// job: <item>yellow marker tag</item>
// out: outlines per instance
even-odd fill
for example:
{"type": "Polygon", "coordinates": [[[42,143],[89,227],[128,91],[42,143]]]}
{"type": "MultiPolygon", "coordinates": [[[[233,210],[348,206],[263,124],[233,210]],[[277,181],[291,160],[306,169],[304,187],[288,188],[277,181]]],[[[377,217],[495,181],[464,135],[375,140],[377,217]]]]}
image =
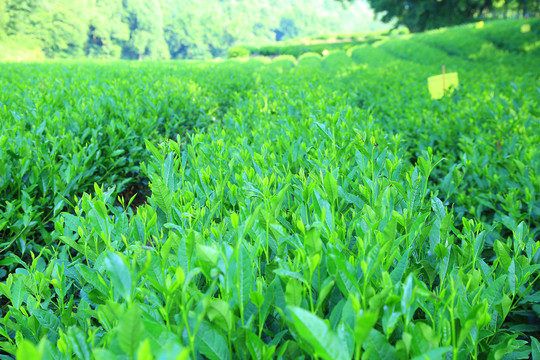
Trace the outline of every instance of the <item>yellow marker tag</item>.
{"type": "Polygon", "coordinates": [[[521,27],[521,32],[523,33],[527,33],[531,31],[531,27],[530,24],[523,24],[521,27]]]}
{"type": "Polygon", "coordinates": [[[476,23],[476,28],[479,29],[483,28],[484,26],[484,21],[481,21],[476,23]]]}
{"type": "Polygon", "coordinates": [[[433,76],[428,79],[428,88],[432,98],[434,99],[438,99],[442,98],[445,94],[450,92],[459,85],[458,77],[458,73],[449,73],[442,75],[433,76]]]}

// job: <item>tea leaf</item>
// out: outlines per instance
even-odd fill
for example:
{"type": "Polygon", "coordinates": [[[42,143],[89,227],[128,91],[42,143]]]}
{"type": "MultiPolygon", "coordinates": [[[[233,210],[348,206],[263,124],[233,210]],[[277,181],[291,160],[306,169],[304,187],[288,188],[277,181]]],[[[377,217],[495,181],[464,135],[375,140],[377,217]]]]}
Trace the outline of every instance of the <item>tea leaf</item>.
{"type": "Polygon", "coordinates": [[[72,348],[74,352],[78,359],[87,360],[91,360],[91,354],[89,344],[87,343],[85,335],[82,330],[76,327],[70,327],[67,332],[68,337],[72,348]]]}
{"type": "Polygon", "coordinates": [[[203,321],[196,335],[195,343],[197,348],[200,352],[211,360],[225,360],[230,359],[230,354],[228,350],[227,342],[223,336],[209,324],[205,321],[203,321]]]}
{"type": "Polygon", "coordinates": [[[131,277],[131,273],[128,267],[125,263],[123,259],[117,254],[112,252],[108,252],[105,258],[104,262],[112,280],[113,285],[113,289],[121,296],[128,301],[131,299],[132,282],[131,277]]]}
{"type": "Polygon", "coordinates": [[[11,301],[15,309],[19,309],[21,307],[24,297],[26,293],[24,286],[23,280],[22,278],[18,278],[13,284],[11,288],[11,301]]]}
{"type": "Polygon", "coordinates": [[[119,344],[122,349],[130,356],[134,356],[138,349],[144,330],[144,326],[141,320],[141,312],[137,305],[131,305],[120,321],[116,330],[119,344]]]}
{"type": "Polygon", "coordinates": [[[247,251],[244,246],[240,246],[238,254],[238,280],[237,278],[239,289],[239,300],[242,305],[245,306],[247,305],[251,291],[253,282],[253,271],[252,262],[250,257],[247,251]]]}
{"type": "Polygon", "coordinates": [[[378,314],[373,312],[365,312],[356,315],[356,319],[355,323],[354,334],[355,343],[359,346],[362,346],[369,333],[376,323],[378,318],[378,314]]]}
{"type": "Polygon", "coordinates": [[[157,205],[169,216],[170,216],[172,205],[172,197],[170,193],[169,189],[162,180],[158,177],[154,177],[152,181],[152,193],[155,199],[157,205]]]}
{"type": "Polygon", "coordinates": [[[488,304],[489,304],[488,311],[491,313],[495,305],[497,305],[500,301],[500,295],[504,284],[507,278],[507,275],[502,275],[494,281],[489,286],[483,294],[482,298],[487,300],[488,304]]]}
{"type": "Polygon", "coordinates": [[[326,323],[315,315],[301,308],[293,306],[286,307],[291,313],[295,327],[301,339],[311,346],[317,355],[324,359],[331,360],[343,360],[350,359],[346,344],[332,331],[326,323]]]}
{"type": "Polygon", "coordinates": [[[336,179],[335,179],[330,171],[329,170],[324,178],[324,183],[325,191],[327,195],[330,202],[330,203],[334,203],[338,198],[338,187],[336,179]]]}
{"type": "Polygon", "coordinates": [[[389,359],[391,360],[398,359],[394,349],[380,332],[374,329],[369,332],[369,335],[364,343],[364,348],[367,350],[371,350],[373,354],[377,354],[379,359],[389,359]]]}
{"type": "Polygon", "coordinates": [[[27,340],[23,340],[22,343],[17,346],[16,357],[16,359],[34,359],[38,360],[42,359],[42,357],[34,344],[27,340]]]}
{"type": "Polygon", "coordinates": [[[33,309],[31,312],[33,316],[37,319],[42,326],[47,329],[56,330],[62,327],[60,319],[49,312],[39,309],[33,309]]]}
{"type": "Polygon", "coordinates": [[[391,278],[393,283],[396,284],[401,281],[402,278],[408,265],[409,252],[408,248],[402,255],[398,263],[392,271],[390,275],[391,278]]]}
{"type": "Polygon", "coordinates": [[[98,272],[83,265],[79,265],[78,269],[82,277],[103,295],[108,295],[109,288],[104,284],[104,280],[101,277],[98,272]]]}
{"type": "Polygon", "coordinates": [[[540,343],[535,337],[531,337],[531,341],[532,357],[533,360],[540,360],[540,343]]]}

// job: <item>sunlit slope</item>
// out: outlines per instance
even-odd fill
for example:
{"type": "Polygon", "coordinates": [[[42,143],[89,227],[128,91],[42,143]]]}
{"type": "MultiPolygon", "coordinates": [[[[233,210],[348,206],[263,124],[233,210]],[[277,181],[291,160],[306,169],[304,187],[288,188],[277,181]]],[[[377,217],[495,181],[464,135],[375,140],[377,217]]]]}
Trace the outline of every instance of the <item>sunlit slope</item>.
{"type": "MultiPolygon", "coordinates": [[[[363,46],[378,45],[388,40],[395,40],[399,43],[404,39],[412,39],[413,43],[420,42],[442,51],[451,56],[474,59],[500,56],[508,52],[534,55],[538,55],[540,45],[539,40],[538,19],[524,19],[522,20],[501,20],[475,23],[466,25],[429,31],[419,34],[412,34],[404,35],[400,32],[380,32],[368,34],[359,34],[350,41],[343,39],[336,40],[325,43],[323,39],[313,44],[308,43],[302,44],[302,39],[297,39],[298,44],[293,40],[285,43],[272,46],[256,48],[251,49],[252,53],[263,55],[292,55],[298,57],[307,52],[313,52],[321,54],[325,50],[329,51],[342,50],[346,51],[356,46],[363,46]]],[[[423,62],[430,60],[422,57],[423,62]]]]}

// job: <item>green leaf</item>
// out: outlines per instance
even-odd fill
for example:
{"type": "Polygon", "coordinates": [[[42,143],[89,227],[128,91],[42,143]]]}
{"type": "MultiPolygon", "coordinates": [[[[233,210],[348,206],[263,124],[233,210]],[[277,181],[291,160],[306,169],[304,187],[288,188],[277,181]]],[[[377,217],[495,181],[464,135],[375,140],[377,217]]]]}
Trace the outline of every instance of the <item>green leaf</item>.
{"type": "Polygon", "coordinates": [[[128,267],[124,261],[121,256],[113,252],[109,252],[106,256],[104,262],[107,270],[113,283],[113,289],[118,292],[118,294],[128,301],[130,301],[131,297],[132,281],[131,277],[131,273],[128,267]]]}
{"type": "Polygon", "coordinates": [[[320,240],[319,231],[315,227],[311,227],[306,233],[304,239],[304,245],[309,255],[317,254],[317,253],[321,252],[322,248],[322,241],[320,240]]]}
{"type": "Polygon", "coordinates": [[[494,306],[501,302],[502,297],[501,297],[503,285],[507,278],[507,275],[503,275],[498,278],[491,284],[489,286],[483,294],[483,299],[486,299],[488,302],[488,311],[490,314],[493,310],[494,306]]]}
{"type": "Polygon", "coordinates": [[[118,320],[122,316],[124,312],[122,305],[118,303],[111,301],[107,301],[105,305],[99,305],[97,312],[98,319],[100,323],[106,331],[112,331],[118,320]]]}
{"type": "Polygon", "coordinates": [[[259,308],[263,305],[264,301],[264,297],[261,292],[255,291],[251,291],[250,295],[250,299],[254,305],[258,308],[259,308]]]}
{"type": "Polygon", "coordinates": [[[216,266],[218,262],[219,258],[219,251],[211,247],[200,244],[196,244],[197,253],[197,257],[201,264],[208,267],[208,268],[212,268],[216,266]]]}
{"type": "Polygon", "coordinates": [[[169,189],[165,184],[158,176],[154,176],[152,180],[152,193],[156,203],[169,217],[171,215],[172,201],[172,197],[170,193],[169,189]]]}
{"type": "Polygon", "coordinates": [[[151,345],[149,339],[145,339],[140,345],[137,352],[137,360],[152,360],[153,358],[151,351],[151,345]]]}
{"type": "Polygon", "coordinates": [[[390,276],[394,285],[401,281],[407,267],[408,263],[410,249],[407,249],[402,255],[402,256],[398,263],[392,271],[390,275],[390,276]]]}
{"type": "Polygon", "coordinates": [[[496,240],[493,248],[497,256],[502,267],[502,269],[506,271],[510,265],[511,261],[511,258],[507,249],[506,248],[505,244],[504,244],[498,240],[496,240]]]}
{"type": "Polygon", "coordinates": [[[293,278],[289,278],[286,286],[285,295],[286,302],[288,305],[299,306],[303,299],[303,287],[301,282],[293,278]]]}
{"type": "Polygon", "coordinates": [[[103,295],[108,295],[109,290],[100,274],[96,271],[87,267],[87,266],[81,264],[78,267],[79,272],[84,279],[86,281],[90,284],[103,295]]]}
{"type": "Polygon", "coordinates": [[[415,357],[413,360],[430,360],[441,359],[441,360],[445,358],[444,355],[448,353],[448,352],[452,350],[452,347],[448,346],[449,347],[444,347],[430,350],[421,355],[415,357]]]}
{"type": "Polygon", "coordinates": [[[22,304],[24,297],[26,294],[22,277],[21,277],[16,281],[14,282],[11,288],[11,299],[13,306],[15,309],[19,309],[22,304]]]}
{"type": "Polygon", "coordinates": [[[100,348],[94,348],[92,353],[94,357],[95,360],[107,360],[114,359],[118,356],[116,354],[106,349],[100,348]]]}
{"type": "Polygon", "coordinates": [[[540,343],[535,337],[531,337],[531,342],[532,356],[532,360],[540,360],[540,343]]]}
{"type": "Polygon", "coordinates": [[[141,319],[141,312],[137,304],[132,304],[122,318],[117,328],[117,336],[120,346],[126,353],[132,357],[137,351],[140,345],[140,343],[144,330],[144,325],[141,319]]]}
{"type": "Polygon", "coordinates": [[[217,299],[212,301],[208,307],[207,312],[208,319],[213,323],[219,326],[223,330],[228,332],[232,330],[234,321],[233,314],[230,308],[228,303],[221,299],[217,299]]]}
{"type": "Polygon", "coordinates": [[[324,123],[316,122],[315,121],[315,125],[317,125],[320,130],[333,142],[334,140],[333,136],[328,129],[324,123]]]}
{"type": "Polygon", "coordinates": [[[263,205],[264,204],[260,204],[250,215],[247,220],[244,226],[244,228],[242,233],[242,237],[247,234],[248,234],[254,224],[263,205]]]}
{"type": "Polygon", "coordinates": [[[432,209],[437,215],[441,220],[446,216],[446,210],[441,200],[439,199],[435,196],[431,197],[432,209]]]}
{"type": "Polygon", "coordinates": [[[240,245],[240,248],[238,254],[238,282],[239,300],[241,304],[245,307],[248,303],[253,284],[253,263],[244,245],[240,245]]]}
{"type": "Polygon", "coordinates": [[[513,257],[508,268],[508,272],[509,286],[513,296],[516,294],[516,267],[515,260],[513,257]]]}
{"type": "Polygon", "coordinates": [[[37,348],[33,343],[25,339],[17,346],[16,357],[17,360],[25,360],[29,359],[34,360],[38,360],[42,359],[42,357],[37,348]]]}
{"type": "Polygon", "coordinates": [[[356,317],[354,332],[354,336],[356,345],[362,346],[369,333],[376,323],[378,318],[378,314],[374,312],[364,312],[361,314],[357,314],[356,317]]]}
{"type": "MultiPolygon", "coordinates": [[[[275,283],[274,283],[268,287],[264,295],[264,301],[262,305],[260,310],[262,322],[266,319],[270,312],[271,307],[274,303],[275,283]]],[[[279,278],[275,279],[279,282],[279,278]]]]}
{"type": "Polygon", "coordinates": [[[147,148],[152,154],[159,162],[159,163],[163,163],[165,159],[164,158],[157,149],[151,142],[146,139],[145,138],[145,143],[147,148]]]}
{"type": "Polygon", "coordinates": [[[249,351],[253,359],[263,359],[267,358],[268,347],[259,337],[251,332],[246,333],[246,344],[249,351]]]}
{"type": "Polygon", "coordinates": [[[317,310],[320,309],[324,302],[326,298],[334,287],[335,281],[332,277],[327,277],[324,281],[321,287],[323,287],[322,288],[317,299],[317,310]]]}
{"type": "Polygon", "coordinates": [[[226,340],[222,335],[222,334],[212,327],[207,321],[202,321],[195,338],[195,346],[200,352],[211,360],[227,360],[231,358],[226,340]]]}
{"type": "Polygon", "coordinates": [[[489,321],[489,316],[487,313],[488,303],[485,299],[484,302],[477,304],[470,310],[468,315],[466,319],[462,322],[458,340],[457,345],[459,349],[469,335],[474,325],[478,325],[479,330],[486,324],[479,324],[485,316],[483,315],[488,315],[488,323],[489,321]]]}
{"type": "Polygon", "coordinates": [[[372,352],[372,354],[377,354],[378,357],[371,356],[370,359],[398,360],[398,359],[394,349],[391,344],[387,341],[386,337],[378,331],[373,328],[370,332],[368,337],[364,343],[364,347],[367,351],[369,348],[372,352]]]}
{"type": "Polygon", "coordinates": [[[475,258],[478,258],[481,254],[482,251],[484,247],[484,243],[486,238],[486,233],[487,232],[483,231],[474,239],[474,254],[475,258]]]}
{"type": "Polygon", "coordinates": [[[90,360],[91,356],[90,347],[86,340],[85,335],[81,329],[77,327],[70,327],[67,332],[67,336],[70,342],[73,351],[78,359],[86,360],[90,360]]]}
{"type": "Polygon", "coordinates": [[[239,220],[238,214],[237,214],[233,212],[233,213],[230,214],[230,218],[233,229],[237,230],[238,226],[239,220]]]}
{"type": "Polygon", "coordinates": [[[332,331],[326,322],[322,320],[310,312],[298,307],[288,306],[288,310],[290,311],[297,333],[302,340],[312,347],[316,354],[323,359],[332,360],[350,360],[351,356],[348,352],[347,344],[332,331]]]}
{"type": "Polygon", "coordinates": [[[354,294],[358,294],[360,292],[358,280],[355,273],[354,269],[350,263],[346,260],[345,260],[343,255],[334,249],[330,255],[330,260],[333,260],[336,267],[337,271],[335,275],[337,284],[340,289],[345,296],[349,296],[350,293],[354,294]]]}
{"type": "Polygon", "coordinates": [[[31,312],[32,314],[44,328],[51,330],[58,331],[58,329],[63,327],[59,318],[49,311],[45,311],[40,309],[33,309],[31,312]]]}
{"type": "Polygon", "coordinates": [[[280,191],[277,195],[272,198],[271,202],[272,214],[276,219],[278,215],[279,215],[284,198],[289,188],[289,187],[288,183],[284,188],[280,190],[280,191]]]}
{"type": "Polygon", "coordinates": [[[67,245],[68,245],[81,254],[87,255],[89,259],[93,261],[97,258],[94,251],[87,247],[85,248],[72,239],[66,236],[59,236],[59,239],[67,245]]]}
{"type": "Polygon", "coordinates": [[[324,178],[324,185],[325,191],[328,197],[329,202],[332,204],[338,199],[338,185],[336,179],[335,179],[330,171],[329,170],[324,178]]]}
{"type": "Polygon", "coordinates": [[[108,219],[108,212],[105,204],[102,200],[96,199],[93,204],[96,211],[98,215],[99,216],[103,219],[108,219]]]}

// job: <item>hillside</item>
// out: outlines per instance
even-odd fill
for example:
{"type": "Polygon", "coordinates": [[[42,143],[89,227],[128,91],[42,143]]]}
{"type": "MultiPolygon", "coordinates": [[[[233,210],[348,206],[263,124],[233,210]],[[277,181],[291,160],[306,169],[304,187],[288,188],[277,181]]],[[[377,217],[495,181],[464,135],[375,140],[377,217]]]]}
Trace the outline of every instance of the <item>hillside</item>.
{"type": "Polygon", "coordinates": [[[525,33],[521,32],[521,26],[530,22],[531,20],[512,21],[498,20],[493,20],[488,22],[483,21],[472,24],[439,29],[425,32],[421,34],[409,34],[405,29],[365,32],[361,33],[339,34],[324,36],[316,36],[292,39],[278,44],[258,46],[244,46],[254,55],[272,56],[283,55],[291,55],[298,57],[306,53],[313,52],[322,55],[323,51],[342,50],[348,50],[356,46],[365,45],[378,45],[387,40],[396,39],[411,39],[426,42],[435,47],[446,46],[446,52],[452,56],[473,56],[478,50],[490,52],[487,46],[501,51],[517,51],[522,52],[538,51],[538,39],[540,35],[537,27],[533,26],[529,32],[525,33]],[[474,38],[469,38],[470,34],[474,38]],[[478,24],[482,24],[481,28],[478,24]]]}
{"type": "Polygon", "coordinates": [[[540,19],[485,22],[419,34],[390,37],[321,55],[315,52],[220,61],[5,63],[0,74],[0,242],[1,350],[20,359],[212,359],[535,359],[540,355],[539,288],[540,251],[540,19]],[[439,75],[444,64],[446,81],[457,72],[460,84],[435,100],[428,90],[428,77],[439,75]]]}

